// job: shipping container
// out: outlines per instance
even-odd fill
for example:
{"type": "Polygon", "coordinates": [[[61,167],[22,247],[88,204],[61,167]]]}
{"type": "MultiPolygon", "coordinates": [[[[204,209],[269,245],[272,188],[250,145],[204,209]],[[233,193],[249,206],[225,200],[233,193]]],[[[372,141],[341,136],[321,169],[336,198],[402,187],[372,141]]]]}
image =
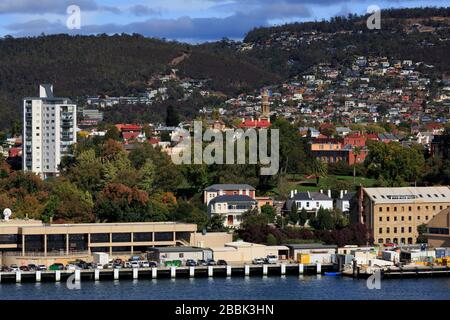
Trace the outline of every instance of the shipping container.
{"type": "Polygon", "coordinates": [[[96,252],[94,253],[93,254],[93,262],[99,265],[104,265],[109,263],[109,254],[107,253],[100,252],[96,252]]]}
{"type": "Polygon", "coordinates": [[[297,259],[298,263],[305,264],[309,264],[310,262],[310,255],[308,254],[297,254],[297,259]]]}

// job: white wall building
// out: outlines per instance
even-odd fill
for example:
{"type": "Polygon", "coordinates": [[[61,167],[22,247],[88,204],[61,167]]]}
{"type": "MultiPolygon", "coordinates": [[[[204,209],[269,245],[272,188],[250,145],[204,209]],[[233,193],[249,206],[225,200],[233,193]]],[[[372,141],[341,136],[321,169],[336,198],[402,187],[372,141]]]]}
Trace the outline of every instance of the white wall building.
{"type": "Polygon", "coordinates": [[[290,197],[286,202],[286,210],[290,211],[294,202],[295,202],[297,207],[298,211],[304,209],[308,212],[313,212],[317,213],[320,208],[326,209],[333,210],[333,200],[331,196],[331,192],[332,191],[328,190],[328,194],[324,194],[323,192],[297,192],[297,190],[292,190],[290,197]]]}
{"type": "Polygon", "coordinates": [[[40,85],[40,90],[39,97],[28,97],[23,99],[23,170],[34,172],[44,179],[48,177],[58,175],[61,158],[69,152],[69,146],[76,142],[76,105],[71,102],[69,98],[57,98],[53,96],[53,85],[40,85]]]}

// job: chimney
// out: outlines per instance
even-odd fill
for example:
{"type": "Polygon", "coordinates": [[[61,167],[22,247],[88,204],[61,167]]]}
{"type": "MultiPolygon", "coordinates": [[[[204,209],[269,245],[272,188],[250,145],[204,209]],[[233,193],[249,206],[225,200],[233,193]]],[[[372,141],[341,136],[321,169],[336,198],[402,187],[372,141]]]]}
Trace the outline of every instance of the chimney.
{"type": "Polygon", "coordinates": [[[323,189],[320,189],[320,193],[323,193],[323,189]]]}
{"type": "Polygon", "coordinates": [[[295,189],[294,192],[294,194],[297,194],[297,189],[295,189]]]}
{"type": "Polygon", "coordinates": [[[331,189],[328,189],[328,197],[331,198],[331,189]]]}
{"type": "Polygon", "coordinates": [[[347,194],[347,190],[346,191],[345,189],[344,194],[347,194]]]}
{"type": "Polygon", "coordinates": [[[340,199],[342,199],[344,194],[344,191],[342,190],[340,190],[340,199]]]}
{"type": "Polygon", "coordinates": [[[295,197],[294,196],[294,190],[291,190],[291,198],[295,197]]]}

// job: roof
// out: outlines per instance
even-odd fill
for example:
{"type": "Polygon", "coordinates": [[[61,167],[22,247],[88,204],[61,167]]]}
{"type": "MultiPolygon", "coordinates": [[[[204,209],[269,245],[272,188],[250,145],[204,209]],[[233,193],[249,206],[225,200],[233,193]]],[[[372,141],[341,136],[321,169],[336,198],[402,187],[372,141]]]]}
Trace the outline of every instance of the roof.
{"type": "Polygon", "coordinates": [[[165,252],[202,252],[205,250],[210,250],[209,248],[189,247],[153,247],[155,248],[151,248],[147,249],[150,251],[165,252]]]}
{"type": "Polygon", "coordinates": [[[247,242],[238,240],[233,242],[225,243],[225,247],[261,247],[265,247],[265,245],[261,244],[247,242]]]}
{"type": "Polygon", "coordinates": [[[339,199],[341,200],[351,200],[356,194],[356,192],[349,192],[345,194],[344,194],[342,198],[339,199]]]}
{"type": "Polygon", "coordinates": [[[233,202],[250,202],[255,204],[258,202],[257,201],[250,197],[246,195],[222,195],[214,198],[210,201],[210,203],[223,202],[228,202],[226,203],[233,202]]]}
{"type": "Polygon", "coordinates": [[[254,127],[261,128],[266,128],[271,126],[271,124],[269,120],[267,119],[254,120],[250,119],[245,119],[241,124],[240,123],[238,127],[243,128],[256,128],[254,127]]]}
{"type": "Polygon", "coordinates": [[[214,184],[210,186],[209,185],[206,189],[205,187],[205,191],[212,191],[229,190],[233,190],[237,191],[242,190],[247,190],[247,189],[251,190],[255,190],[255,188],[247,184],[214,184]]]}
{"type": "Polygon", "coordinates": [[[443,202],[450,202],[450,188],[447,186],[437,186],[433,187],[408,187],[386,188],[364,188],[364,191],[371,200],[376,203],[411,203],[412,201],[417,202],[434,202],[438,203],[443,202]]]}
{"type": "Polygon", "coordinates": [[[318,192],[299,192],[295,194],[294,194],[293,198],[290,199],[301,200],[310,200],[312,201],[317,200],[321,200],[325,201],[328,200],[332,201],[332,198],[328,197],[326,194],[318,192]]]}
{"type": "Polygon", "coordinates": [[[339,247],[336,245],[327,245],[319,243],[308,243],[306,244],[286,244],[285,246],[291,249],[333,249],[339,247]]]}

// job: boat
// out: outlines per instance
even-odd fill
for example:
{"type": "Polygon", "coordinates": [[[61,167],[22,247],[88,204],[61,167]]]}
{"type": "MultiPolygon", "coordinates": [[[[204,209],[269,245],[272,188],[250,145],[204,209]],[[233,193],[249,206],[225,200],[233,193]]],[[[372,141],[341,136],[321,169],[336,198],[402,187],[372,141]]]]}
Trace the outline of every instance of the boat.
{"type": "Polygon", "coordinates": [[[343,274],[340,272],[325,272],[324,275],[327,276],[340,276],[343,274]]]}

